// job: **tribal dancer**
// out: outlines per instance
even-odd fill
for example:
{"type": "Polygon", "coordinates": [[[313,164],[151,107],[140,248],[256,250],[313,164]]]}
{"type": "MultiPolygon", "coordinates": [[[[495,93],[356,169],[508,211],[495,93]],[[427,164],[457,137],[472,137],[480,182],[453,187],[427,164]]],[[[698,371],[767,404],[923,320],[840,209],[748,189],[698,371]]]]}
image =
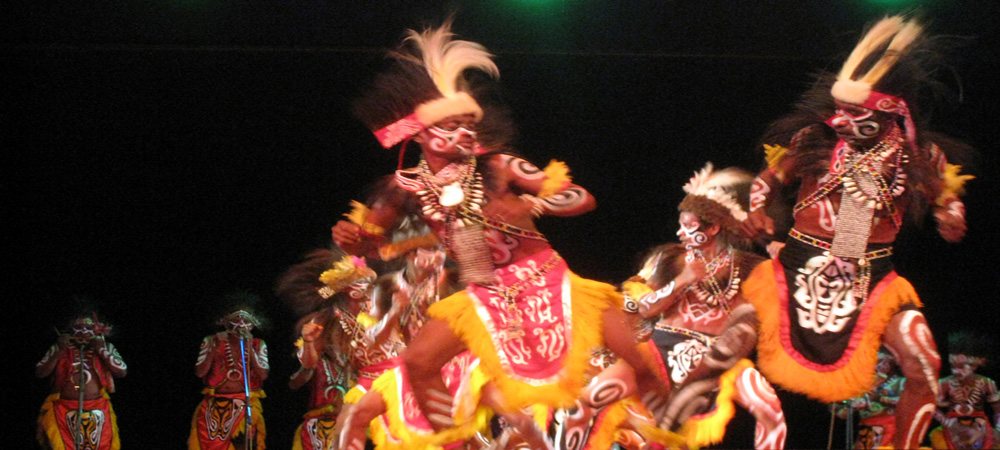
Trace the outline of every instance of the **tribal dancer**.
{"type": "MultiPolygon", "coordinates": [[[[378,450],[423,448],[432,449],[439,448],[434,442],[447,439],[446,435],[434,436],[435,431],[420,410],[407,400],[414,398],[405,367],[398,363],[375,380],[370,389],[345,416],[340,441],[340,449],[362,449],[364,442],[364,431],[370,427],[371,438],[378,450]]],[[[445,270],[445,254],[435,240],[419,237],[395,244],[390,247],[407,247],[409,241],[421,241],[433,245],[428,248],[417,248],[405,254],[406,266],[403,270],[383,275],[377,280],[374,297],[380,309],[400,312],[386,315],[379,323],[379,327],[395,327],[403,331],[404,341],[407,346],[429,319],[428,308],[441,299],[461,289],[454,272],[445,270]]],[[[472,372],[478,363],[469,351],[458,354],[441,369],[441,375],[451,395],[471,390],[472,372]]],[[[476,415],[474,428],[485,430],[487,413],[470,404],[469,408],[476,415]]],[[[453,444],[459,445],[468,435],[461,429],[453,431],[460,439],[453,444]]],[[[388,257],[385,246],[379,252],[384,257],[388,257]]]]}
{"type": "Polygon", "coordinates": [[[72,449],[117,450],[120,446],[116,417],[109,400],[109,394],[115,392],[114,379],[126,376],[126,365],[114,346],[105,340],[112,327],[99,321],[93,312],[80,315],[70,323],[68,333],[59,333],[59,338],[36,366],[36,373],[39,378],[51,377],[52,392],[42,406],[38,420],[38,440],[42,448],[55,450],[72,449]]]}
{"type": "Polygon", "coordinates": [[[344,402],[344,396],[356,382],[358,370],[352,365],[353,343],[339,318],[351,313],[352,318],[366,307],[368,287],[376,275],[371,269],[359,264],[355,265],[351,258],[341,259],[340,270],[328,272],[338,260],[336,253],[324,249],[315,251],[306,256],[305,260],[287,270],[279,280],[276,290],[277,295],[288,303],[301,318],[297,326],[301,339],[295,343],[298,349],[296,354],[301,366],[292,376],[289,382],[291,388],[296,389],[308,383],[310,387],[309,409],[294,436],[293,449],[328,449],[336,446],[335,427],[344,402]]]}
{"type": "Polygon", "coordinates": [[[857,411],[860,418],[859,426],[853,448],[867,450],[879,448],[893,441],[895,434],[895,407],[899,400],[905,379],[900,374],[896,362],[891,353],[884,349],[879,349],[874,386],[871,391],[861,396],[846,400],[844,405],[834,405],[838,417],[847,420],[854,420],[847,415],[851,411],[857,411]]]}
{"type": "Polygon", "coordinates": [[[295,438],[304,448],[311,443],[321,442],[324,448],[337,445],[337,437],[350,408],[370,389],[374,380],[395,364],[396,357],[404,347],[395,327],[380,328],[378,319],[368,314],[372,283],[377,275],[363,259],[326,250],[316,250],[307,256],[305,261],[290,268],[279,281],[277,293],[300,314],[299,327],[302,340],[298,356],[303,368],[313,367],[326,360],[331,360],[337,368],[338,376],[333,385],[325,388],[332,396],[339,396],[332,389],[340,391],[336,413],[325,408],[322,414],[307,413],[305,422],[295,438]]]}
{"type": "Polygon", "coordinates": [[[949,359],[952,375],[942,378],[939,383],[938,407],[944,409],[945,413],[938,412],[935,417],[942,425],[931,432],[930,438],[933,448],[964,449],[985,449],[996,448],[1000,441],[1000,393],[994,380],[975,373],[978,368],[985,364],[987,355],[991,354],[988,344],[990,340],[964,333],[953,333],[948,336],[949,359]],[[991,417],[986,414],[987,404],[992,410],[992,428],[991,417]]]}
{"type": "MultiPolygon", "coordinates": [[[[515,412],[534,404],[559,407],[572,405],[584,383],[584,371],[592,349],[605,343],[635,367],[645,392],[662,400],[668,392],[641,359],[618,304],[621,300],[613,286],[576,277],[535,227],[534,219],[543,215],[574,216],[595,208],[593,196],[568,180],[565,165],[553,164],[545,172],[520,158],[501,153],[503,146],[491,131],[500,115],[487,114],[470,92],[462,71],[476,69],[495,77],[498,71],[487,52],[475,42],[453,40],[448,24],[438,29],[410,33],[413,48],[401,51],[395,69],[379,78],[370,94],[359,102],[356,109],[386,148],[411,139],[420,144],[423,157],[416,168],[398,171],[392,184],[384,187],[370,203],[372,209],[361,222],[340,221],[333,229],[334,242],[352,253],[371,255],[384,240],[382,233],[393,228],[408,214],[415,213],[432,228],[458,265],[468,289],[430,306],[428,320],[403,357],[418,406],[436,429],[452,426],[452,400],[440,375],[441,368],[462,350],[471,350],[502,400],[499,413],[515,412]]],[[[539,439],[541,431],[527,424],[518,430],[539,439]]]]}
{"type": "Polygon", "coordinates": [[[897,16],[879,21],[855,48],[834,81],[824,77],[803,99],[796,113],[774,123],[765,138],[769,166],[756,178],[751,195],[751,211],[743,226],[747,236],[773,235],[773,220],[764,213],[766,205],[786,187],[798,186],[793,228],[778,258],[758,266],[743,284],[744,293],[754,305],[761,323],[757,357],[760,370],[771,382],[830,404],[863,394],[872,387],[879,346],[886,345],[899,362],[906,384],[897,406],[895,448],[914,448],[922,441],[933,412],[940,359],[917,296],[909,282],[896,274],[888,256],[907,211],[918,217],[928,204],[933,208],[940,234],[949,242],[958,242],[965,234],[964,204],[957,197],[967,176],[958,175],[959,167],[947,164],[944,154],[962,144],[926,132],[917,113],[918,90],[929,77],[929,41],[921,36],[921,26],[897,16]]]}
{"type": "MultiPolygon", "coordinates": [[[[659,358],[661,374],[677,389],[660,424],[664,429],[677,429],[686,438],[689,446],[698,447],[721,442],[727,424],[734,414],[733,402],[750,411],[756,420],[755,449],[784,448],[786,427],[780,402],[771,386],[746,358],[755,347],[757,322],[753,308],[740,293],[741,281],[763,258],[740,249],[750,246],[740,233],[740,222],[747,216],[739,199],[745,199],[753,176],[738,169],[713,170],[709,164],[684,186],[686,196],[678,207],[680,212],[678,236],[682,246],[671,244],[658,248],[647,261],[638,278],[646,283],[652,291],[640,297],[637,307],[644,318],[658,319],[648,345],[659,358]]],[[[631,285],[632,297],[642,291],[631,285]]]]}
{"type": "Polygon", "coordinates": [[[203,398],[193,416],[188,445],[189,450],[226,450],[234,448],[246,448],[248,438],[252,449],[261,450],[265,448],[266,431],[260,399],[265,397],[262,386],[269,373],[268,353],[266,342],[252,336],[252,329],[261,326],[262,319],[255,315],[249,305],[256,302],[256,297],[244,294],[237,294],[229,298],[229,302],[240,302],[238,306],[228,308],[228,313],[215,322],[226,329],[203,338],[194,373],[204,382],[203,398]],[[249,407],[250,425],[246,424],[248,412],[249,407]]]}

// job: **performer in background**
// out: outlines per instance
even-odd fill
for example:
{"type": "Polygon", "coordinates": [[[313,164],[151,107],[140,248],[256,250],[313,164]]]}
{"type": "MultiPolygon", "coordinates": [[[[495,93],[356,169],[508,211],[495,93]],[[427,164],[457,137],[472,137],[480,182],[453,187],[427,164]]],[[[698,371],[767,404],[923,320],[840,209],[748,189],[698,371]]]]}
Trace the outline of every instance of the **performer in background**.
{"type": "MultiPolygon", "coordinates": [[[[757,322],[753,307],[741,296],[740,287],[743,279],[763,258],[746,251],[750,243],[740,234],[740,222],[747,217],[744,207],[753,177],[744,171],[733,168],[714,171],[710,162],[683,187],[686,195],[678,207],[680,213],[678,235],[681,246],[669,244],[657,249],[634,281],[645,282],[651,292],[639,297],[638,310],[643,317],[657,321],[649,344],[659,361],[662,374],[677,390],[671,399],[661,426],[680,431],[691,447],[698,447],[721,443],[727,424],[734,414],[734,402],[751,412],[757,421],[755,449],[784,448],[786,427],[780,402],[771,386],[757,371],[747,358],[755,346],[757,322]]],[[[639,295],[632,285],[632,296],[639,295]]]]}
{"type": "Polygon", "coordinates": [[[797,189],[794,224],[777,259],[759,265],[743,284],[744,295],[754,304],[760,323],[758,367],[771,382],[830,404],[866,393],[873,382],[878,348],[883,344],[895,355],[906,380],[896,411],[895,448],[915,448],[922,441],[933,412],[940,360],[917,295],[908,281],[896,274],[889,256],[906,214],[919,218],[928,207],[933,210],[941,236],[950,242],[958,242],[966,232],[964,204],[957,197],[967,176],[958,175],[959,167],[948,164],[944,153],[965,147],[954,140],[927,132],[922,114],[929,105],[917,104],[922,89],[932,81],[931,41],[922,35],[920,25],[897,16],[879,21],[858,44],[834,79],[822,76],[791,115],[774,122],[762,141],[766,144],[768,167],[756,178],[751,195],[751,211],[743,226],[748,237],[773,234],[773,220],[764,213],[766,206],[786,188],[797,189]]]}
{"type": "Polygon", "coordinates": [[[895,434],[895,407],[899,400],[905,379],[900,375],[895,359],[886,349],[882,348],[878,353],[878,362],[876,368],[875,383],[871,391],[860,396],[847,400],[841,404],[834,405],[836,416],[846,420],[854,420],[847,415],[855,411],[860,418],[859,424],[853,448],[867,450],[879,448],[893,441],[895,434]]]}
{"type": "Polygon", "coordinates": [[[301,338],[297,355],[303,368],[293,376],[292,383],[298,383],[318,367],[322,368],[327,376],[320,379],[314,377],[312,409],[296,436],[295,445],[323,448],[337,445],[337,438],[343,419],[352,405],[366,393],[375,379],[394,364],[394,359],[403,348],[397,330],[392,327],[377,327],[378,319],[369,316],[371,285],[376,277],[375,271],[368,267],[363,259],[347,255],[338,250],[321,249],[311,252],[304,261],[290,268],[280,279],[276,290],[279,297],[286,301],[300,317],[297,325],[301,338]],[[333,403],[317,403],[322,399],[333,403]],[[324,396],[316,397],[320,391],[324,396]],[[332,378],[332,371],[338,374],[332,378]]]}
{"type": "Polygon", "coordinates": [[[253,336],[252,331],[262,325],[262,318],[254,313],[252,307],[257,301],[257,297],[251,294],[234,294],[227,297],[227,302],[238,304],[227,309],[227,313],[218,319],[216,323],[225,329],[203,339],[195,366],[195,374],[204,382],[203,397],[193,416],[188,445],[189,450],[225,450],[246,448],[248,439],[252,449],[261,450],[265,448],[266,432],[260,398],[266,397],[262,387],[269,373],[268,353],[266,342],[253,336]],[[250,408],[250,422],[247,426],[247,408],[250,408]]]}
{"type": "MultiPolygon", "coordinates": [[[[413,139],[423,151],[418,167],[402,170],[369,201],[370,211],[360,222],[341,221],[333,228],[334,241],[348,252],[374,256],[375,249],[385,241],[384,234],[412,214],[429,225],[458,265],[468,288],[429,307],[429,320],[410,345],[403,359],[418,406],[436,429],[452,426],[452,400],[439,371],[447,362],[467,348],[474,353],[502,401],[501,414],[536,404],[556,407],[571,406],[580,393],[590,352],[604,342],[636,369],[638,379],[651,398],[665,399],[667,391],[640,357],[619,306],[621,301],[613,286],[576,277],[535,227],[534,220],[544,215],[573,216],[592,210],[596,202],[586,190],[570,182],[564,164],[553,164],[544,171],[522,159],[503,152],[505,146],[497,137],[510,129],[494,120],[503,116],[487,114],[474,96],[463,72],[473,69],[495,77],[499,71],[481,45],[452,39],[450,24],[437,29],[411,33],[408,40],[414,47],[400,51],[393,67],[376,80],[370,93],[358,102],[356,110],[386,148],[413,139]]],[[[538,439],[542,433],[536,426],[522,423],[519,430],[538,439]]]]}
{"type": "Polygon", "coordinates": [[[41,409],[38,420],[38,441],[42,448],[56,450],[118,450],[120,446],[116,417],[109,399],[109,394],[115,392],[114,378],[126,376],[127,368],[116,348],[105,339],[111,333],[111,326],[100,321],[94,312],[88,311],[79,315],[68,324],[68,331],[59,333],[59,338],[36,366],[36,375],[41,378],[50,377],[52,390],[41,409]]]}
{"type": "Polygon", "coordinates": [[[983,336],[978,336],[965,332],[958,332],[948,335],[949,364],[952,375],[941,378],[937,404],[940,409],[935,417],[941,426],[932,431],[930,437],[933,448],[966,449],[985,449],[996,448],[1000,443],[1000,393],[994,380],[974,372],[987,363],[987,357],[991,355],[992,340],[983,336]],[[987,415],[987,405],[991,411],[992,415],[987,415]]]}

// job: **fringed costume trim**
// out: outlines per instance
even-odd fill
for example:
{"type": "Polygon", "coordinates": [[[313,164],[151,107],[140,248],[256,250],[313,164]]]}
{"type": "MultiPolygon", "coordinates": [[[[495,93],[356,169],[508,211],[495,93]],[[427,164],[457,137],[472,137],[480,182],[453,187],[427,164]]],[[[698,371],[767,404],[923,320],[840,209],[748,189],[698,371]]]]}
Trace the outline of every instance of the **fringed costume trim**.
{"type": "Polygon", "coordinates": [[[881,344],[881,338],[891,317],[906,305],[922,306],[911,284],[893,272],[882,279],[872,290],[858,319],[858,324],[844,357],[835,363],[826,366],[808,362],[792,348],[788,335],[788,295],[784,269],[777,260],[757,265],[742,286],[744,296],[753,303],[760,321],[758,348],[758,368],[767,379],[787,389],[804,394],[825,403],[837,402],[863,394],[869,390],[873,382],[878,349],[881,344]]]}
{"type": "Polygon", "coordinates": [[[405,420],[404,404],[401,400],[405,388],[403,379],[405,369],[401,366],[383,374],[372,384],[372,390],[380,395],[387,411],[370,422],[370,437],[378,450],[408,450],[412,449],[439,450],[443,444],[470,439],[476,432],[488,430],[491,415],[487,409],[479,408],[463,420],[456,420],[456,427],[434,433],[428,422],[421,416],[416,423],[405,420]]]}
{"type": "Polygon", "coordinates": [[[521,408],[534,404],[542,404],[558,408],[572,407],[583,387],[586,369],[593,349],[603,344],[602,327],[603,312],[610,306],[622,303],[621,297],[611,285],[578,277],[567,270],[570,281],[572,313],[572,331],[571,344],[565,357],[558,381],[540,385],[533,385],[513,379],[504,371],[491,336],[478,314],[473,300],[466,291],[457,293],[432,305],[428,312],[431,317],[445,320],[451,329],[480,360],[481,365],[489,379],[501,392],[509,408],[521,408]]]}
{"type": "MultiPolygon", "coordinates": [[[[57,418],[56,405],[60,400],[60,393],[54,393],[46,397],[39,414],[38,425],[43,430],[48,442],[38,442],[42,447],[54,450],[67,450],[65,439],[72,439],[71,432],[64,433],[57,418]]],[[[106,444],[103,438],[99,450],[120,450],[119,429],[117,423],[117,417],[110,401],[110,396],[107,389],[101,389],[101,399],[87,400],[83,403],[85,410],[107,409],[110,432],[110,444],[106,444]]],[[[102,436],[106,436],[102,429],[102,436]]],[[[75,448],[74,444],[68,448],[75,448]]],[[[75,400],[69,402],[76,404],[75,400]]]]}
{"type": "Polygon", "coordinates": [[[746,359],[742,359],[733,367],[722,374],[719,379],[720,388],[715,401],[715,406],[711,411],[691,417],[680,429],[680,434],[686,438],[689,447],[694,448],[716,444],[722,441],[726,431],[726,426],[735,414],[735,407],[733,402],[736,380],[740,373],[747,369],[754,367],[753,363],[746,359]]]}

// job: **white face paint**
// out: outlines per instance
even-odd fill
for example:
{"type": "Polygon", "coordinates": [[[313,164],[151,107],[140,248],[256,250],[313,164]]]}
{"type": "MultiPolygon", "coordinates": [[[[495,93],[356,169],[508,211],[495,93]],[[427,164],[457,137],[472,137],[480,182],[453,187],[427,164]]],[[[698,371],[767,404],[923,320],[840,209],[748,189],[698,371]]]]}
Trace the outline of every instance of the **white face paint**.
{"type": "Polygon", "coordinates": [[[443,155],[468,155],[472,153],[476,135],[475,131],[462,127],[458,127],[452,130],[448,130],[437,126],[433,126],[425,130],[426,148],[432,152],[443,155]]]}
{"type": "Polygon", "coordinates": [[[256,320],[248,311],[240,310],[229,314],[226,318],[227,322],[226,327],[228,331],[235,332],[247,337],[257,324],[256,320]]]}
{"type": "Polygon", "coordinates": [[[369,299],[369,295],[371,283],[367,280],[362,280],[350,284],[346,289],[346,293],[349,298],[354,301],[366,301],[369,299]]]}
{"type": "Polygon", "coordinates": [[[840,138],[849,143],[867,146],[873,145],[879,141],[885,133],[891,130],[894,118],[891,114],[873,110],[845,102],[836,101],[837,107],[834,114],[827,122],[840,138]]]}
{"type": "Polygon", "coordinates": [[[695,214],[685,211],[680,213],[679,224],[679,228],[677,234],[681,242],[688,249],[702,249],[708,247],[713,241],[712,236],[705,232],[702,224],[699,218],[695,214]]]}
{"type": "Polygon", "coordinates": [[[93,320],[89,318],[79,318],[72,323],[70,329],[72,336],[79,341],[88,342],[95,337],[95,324],[93,320]]]}

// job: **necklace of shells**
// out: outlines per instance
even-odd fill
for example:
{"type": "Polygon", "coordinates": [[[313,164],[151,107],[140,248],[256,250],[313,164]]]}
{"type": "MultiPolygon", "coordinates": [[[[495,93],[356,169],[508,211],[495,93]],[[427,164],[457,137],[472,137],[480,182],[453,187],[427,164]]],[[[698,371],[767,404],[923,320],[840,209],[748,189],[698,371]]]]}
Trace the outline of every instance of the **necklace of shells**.
{"type": "Polygon", "coordinates": [[[478,214],[482,214],[482,207],[485,201],[482,176],[476,170],[476,157],[470,157],[463,162],[453,162],[437,173],[432,173],[425,159],[421,160],[418,166],[418,174],[424,188],[416,192],[421,204],[423,215],[433,221],[451,223],[464,208],[478,214]]]}

